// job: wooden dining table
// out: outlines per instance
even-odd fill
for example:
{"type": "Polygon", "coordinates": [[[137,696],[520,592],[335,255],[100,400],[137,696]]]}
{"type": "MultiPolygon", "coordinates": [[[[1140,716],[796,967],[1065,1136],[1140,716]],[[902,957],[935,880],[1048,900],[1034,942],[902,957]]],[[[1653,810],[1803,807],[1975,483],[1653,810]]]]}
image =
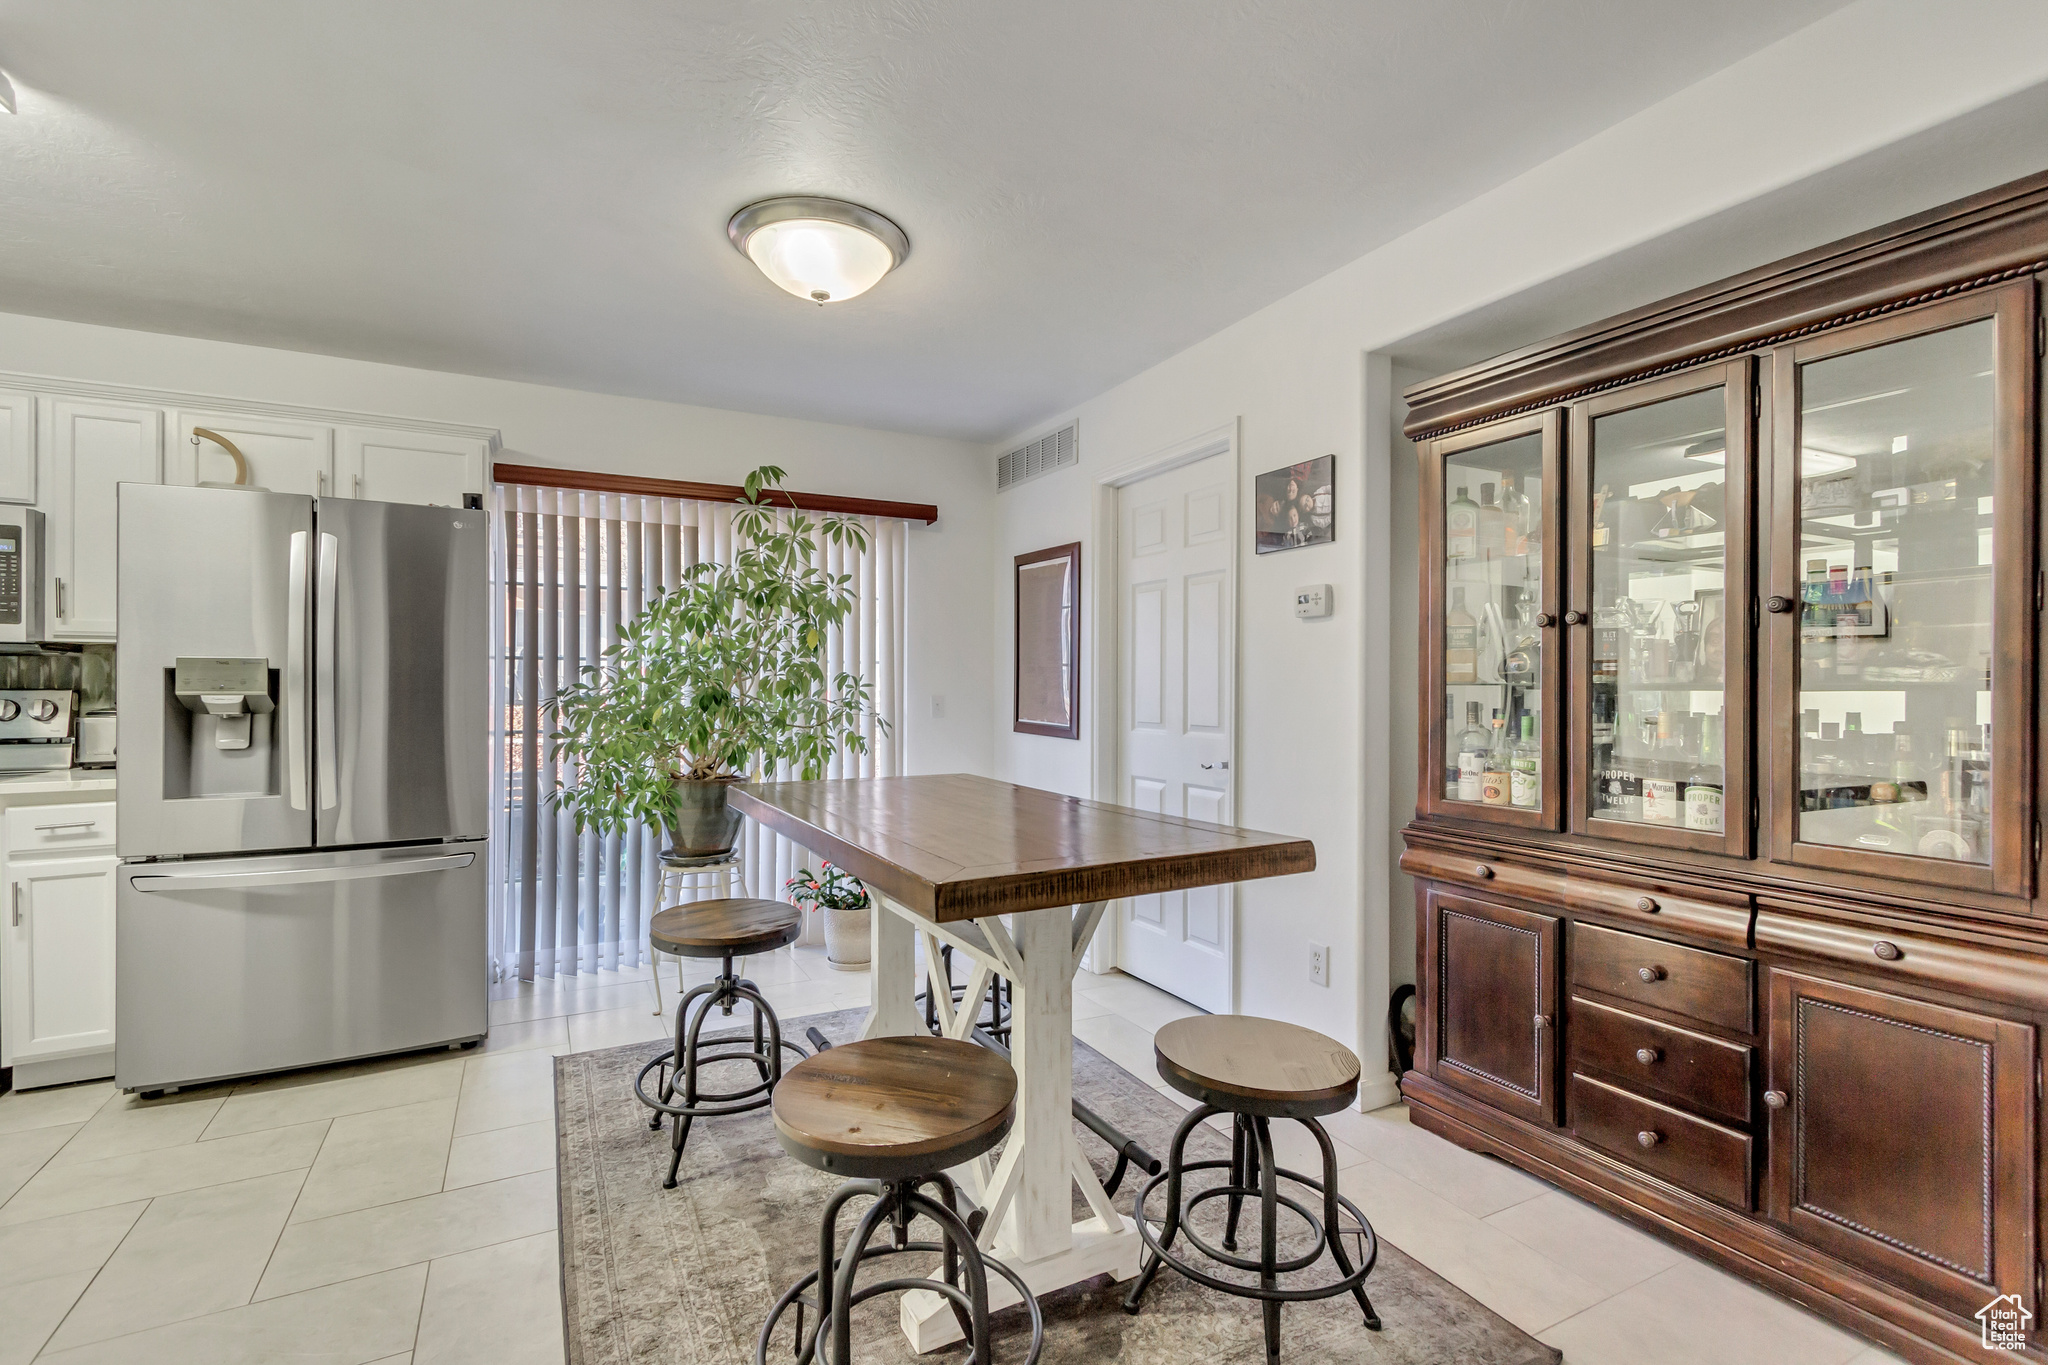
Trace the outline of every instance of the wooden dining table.
{"type": "MultiPolygon", "coordinates": [[[[1142,1244],[1133,1221],[1116,1210],[1074,1133],[1072,1105],[1073,978],[1108,905],[1124,898],[1310,871],[1316,862],[1311,842],[1088,800],[969,775],[744,784],[732,788],[730,802],[748,816],[861,878],[881,911],[872,916],[871,1010],[862,1037],[912,1035],[928,1027],[917,1005],[919,940],[939,1026],[951,1038],[970,1037],[992,977],[1013,983],[1011,1052],[1019,1083],[1018,1118],[996,1161],[985,1157],[953,1174],[985,1217],[978,1239],[1040,1295],[1102,1275],[1127,1280],[1138,1272],[1142,1244]],[[963,954],[972,966],[957,1008],[939,950],[963,954]],[[1076,1184],[1090,1207],[1089,1218],[1072,1218],[1076,1184]]],[[[915,1351],[929,1351],[960,1338],[948,1301],[926,1291],[902,1299],[902,1325],[915,1351]]],[[[992,1308],[1015,1296],[999,1277],[990,1277],[992,1308]]]]}

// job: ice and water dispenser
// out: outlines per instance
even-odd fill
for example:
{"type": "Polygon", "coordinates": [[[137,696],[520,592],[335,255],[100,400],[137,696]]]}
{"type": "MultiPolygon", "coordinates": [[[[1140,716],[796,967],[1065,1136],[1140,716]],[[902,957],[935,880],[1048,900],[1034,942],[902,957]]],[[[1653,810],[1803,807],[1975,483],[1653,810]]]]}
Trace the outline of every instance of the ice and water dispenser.
{"type": "Polygon", "coordinates": [[[267,658],[177,657],[174,668],[165,669],[164,781],[166,798],[273,795],[281,791],[282,757],[274,723],[280,675],[267,658]]]}

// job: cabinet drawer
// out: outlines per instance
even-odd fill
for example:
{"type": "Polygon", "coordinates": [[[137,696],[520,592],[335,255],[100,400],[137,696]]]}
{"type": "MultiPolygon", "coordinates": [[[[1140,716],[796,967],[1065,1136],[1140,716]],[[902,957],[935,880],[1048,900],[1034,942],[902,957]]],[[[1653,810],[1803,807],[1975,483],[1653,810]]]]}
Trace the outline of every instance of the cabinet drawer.
{"type": "Polygon", "coordinates": [[[1568,1040],[1573,1069],[1602,1073],[1626,1082],[1630,1087],[1738,1125],[1750,1122],[1752,1050],[1584,999],[1573,998],[1568,1017],[1568,1040]]]}
{"type": "Polygon", "coordinates": [[[1571,979],[1574,985],[1648,1005],[1743,1033],[1752,1031],[1753,964],[1746,959],[1581,923],[1574,926],[1571,950],[1571,979]]]}
{"type": "Polygon", "coordinates": [[[99,802],[10,808],[5,814],[5,833],[7,853],[15,857],[112,847],[115,842],[115,802],[99,802]]]}
{"type": "Polygon", "coordinates": [[[1749,947],[1752,912],[1747,897],[1729,897],[1725,904],[1701,896],[1672,894],[1657,886],[1644,884],[1620,884],[1573,877],[1566,880],[1565,902],[1570,908],[1603,914],[1640,924],[1646,929],[1684,933],[1739,949],[1749,947]]]}
{"type": "Polygon", "coordinates": [[[1507,896],[1560,904],[1564,902],[1566,879],[1560,875],[1499,860],[1452,853],[1437,849],[1415,849],[1406,852],[1400,860],[1399,867],[1414,878],[1454,883],[1507,896]]]}
{"type": "Polygon", "coordinates": [[[1568,1101],[1573,1133],[1581,1140],[1670,1183],[1738,1208],[1749,1209],[1751,1137],[1583,1075],[1574,1074],[1570,1081],[1568,1101]]]}

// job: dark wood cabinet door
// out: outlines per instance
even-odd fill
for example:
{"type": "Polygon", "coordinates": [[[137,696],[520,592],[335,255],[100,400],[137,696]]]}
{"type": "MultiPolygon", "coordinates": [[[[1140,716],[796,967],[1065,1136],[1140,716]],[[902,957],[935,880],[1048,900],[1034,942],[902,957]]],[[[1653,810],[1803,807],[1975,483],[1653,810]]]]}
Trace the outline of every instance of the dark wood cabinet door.
{"type": "Polygon", "coordinates": [[[1430,971],[1433,1074],[1440,1081],[1507,1112],[1542,1123],[1556,1123],[1557,1107],[1560,919],[1522,909],[1431,889],[1427,894],[1426,957],[1430,971]]]}
{"type": "Polygon", "coordinates": [[[1770,1215],[1795,1235],[1967,1317],[1999,1294],[2016,1294],[2036,1312],[2034,1276],[2035,1033],[2030,1025],[1777,969],[1770,971],[1770,1215]]]}

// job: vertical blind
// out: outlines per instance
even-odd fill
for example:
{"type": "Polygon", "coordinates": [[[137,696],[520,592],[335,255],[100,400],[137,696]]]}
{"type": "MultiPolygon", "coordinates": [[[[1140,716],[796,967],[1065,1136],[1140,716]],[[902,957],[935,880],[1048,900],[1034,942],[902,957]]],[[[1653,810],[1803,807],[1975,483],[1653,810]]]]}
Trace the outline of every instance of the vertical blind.
{"type": "MultiPolygon", "coordinates": [[[[731,504],[515,485],[497,486],[492,558],[493,792],[491,955],[497,977],[536,978],[637,966],[646,960],[647,922],[655,910],[664,832],[639,825],[624,834],[582,833],[552,795],[575,771],[549,751],[547,702],[609,648],[619,631],[695,562],[729,563],[736,548],[731,504]]],[[[817,563],[828,572],[852,574],[857,605],[826,641],[826,673],[853,672],[869,680],[877,713],[891,724],[885,734],[869,719],[867,755],[836,757],[828,777],[900,775],[907,522],[860,516],[869,543],[865,553],[818,538],[817,563]]],[[[743,822],[742,851],[748,894],[779,898],[784,880],[809,858],[805,850],[747,820],[743,822]]]]}

